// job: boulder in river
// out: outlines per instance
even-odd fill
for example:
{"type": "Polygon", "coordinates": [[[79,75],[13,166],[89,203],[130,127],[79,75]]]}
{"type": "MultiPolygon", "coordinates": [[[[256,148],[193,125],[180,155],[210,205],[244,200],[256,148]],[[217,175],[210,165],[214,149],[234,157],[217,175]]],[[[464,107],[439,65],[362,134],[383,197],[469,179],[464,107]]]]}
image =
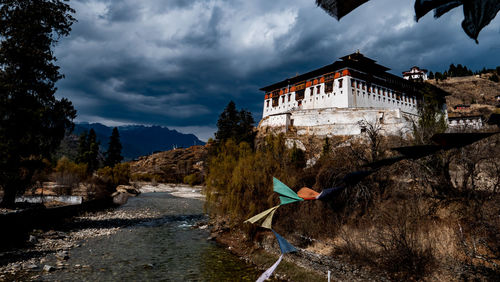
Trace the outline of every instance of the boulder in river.
{"type": "Polygon", "coordinates": [[[132,186],[126,185],[118,185],[116,189],[117,192],[126,193],[130,194],[132,196],[136,196],[140,194],[141,192],[137,189],[132,186]]]}
{"type": "Polygon", "coordinates": [[[44,265],[43,270],[45,272],[51,272],[55,270],[56,269],[52,266],[48,265],[44,265]]]}
{"type": "Polygon", "coordinates": [[[129,197],[129,194],[125,192],[116,192],[111,195],[113,198],[113,203],[118,205],[122,205],[126,203],[129,197]]]}

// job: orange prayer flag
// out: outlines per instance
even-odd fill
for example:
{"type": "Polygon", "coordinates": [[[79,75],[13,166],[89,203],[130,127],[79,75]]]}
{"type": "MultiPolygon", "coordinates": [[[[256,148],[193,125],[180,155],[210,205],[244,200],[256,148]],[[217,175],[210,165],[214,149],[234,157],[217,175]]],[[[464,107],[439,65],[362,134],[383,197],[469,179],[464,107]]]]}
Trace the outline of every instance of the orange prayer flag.
{"type": "Polygon", "coordinates": [[[315,200],[316,198],[320,193],[317,192],[309,188],[305,187],[302,187],[297,193],[297,195],[301,198],[305,200],[315,200]]]}

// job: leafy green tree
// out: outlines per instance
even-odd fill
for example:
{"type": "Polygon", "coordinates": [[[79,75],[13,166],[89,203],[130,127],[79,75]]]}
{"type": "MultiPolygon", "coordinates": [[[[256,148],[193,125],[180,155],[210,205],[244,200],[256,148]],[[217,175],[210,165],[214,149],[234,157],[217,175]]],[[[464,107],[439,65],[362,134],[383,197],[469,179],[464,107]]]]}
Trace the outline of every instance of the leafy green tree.
{"type": "Polygon", "coordinates": [[[88,135],[88,131],[83,131],[85,132],[82,132],[79,138],[78,147],[78,151],[76,159],[77,164],[78,163],[86,163],[85,157],[85,153],[89,150],[89,145],[87,141],[88,135]]]}
{"type": "Polygon", "coordinates": [[[238,134],[236,131],[237,130],[239,118],[235,103],[232,101],[230,101],[224,110],[220,115],[217,124],[218,130],[215,134],[216,140],[218,143],[232,138],[238,134]]]}
{"type": "Polygon", "coordinates": [[[219,117],[217,124],[218,130],[215,135],[217,143],[220,144],[229,139],[233,139],[237,144],[241,142],[246,142],[252,146],[255,138],[254,125],[254,120],[250,112],[244,110],[238,111],[234,102],[230,101],[224,110],[219,117]]]}
{"type": "Polygon", "coordinates": [[[97,141],[96,134],[93,128],[88,133],[85,131],[80,135],[79,142],[77,159],[77,163],[83,164],[87,164],[87,172],[91,173],[99,168],[99,142],[97,141]]]}
{"type": "Polygon", "coordinates": [[[429,79],[434,79],[434,74],[431,70],[428,76],[429,79]]]}
{"type": "Polygon", "coordinates": [[[108,144],[109,144],[107,152],[105,154],[106,157],[105,162],[105,166],[113,167],[114,166],[119,163],[123,160],[123,156],[121,156],[122,146],[120,139],[119,131],[118,131],[117,127],[114,127],[108,144]]]}
{"type": "Polygon", "coordinates": [[[88,148],[88,150],[85,155],[85,160],[88,166],[88,172],[90,173],[98,169],[99,167],[99,143],[97,140],[95,131],[92,129],[90,129],[87,140],[88,148]]]}
{"type": "Polygon", "coordinates": [[[34,173],[41,167],[43,158],[49,158],[59,145],[66,131],[72,129],[73,125],[72,120],[76,117],[76,113],[70,101],[66,99],[57,100],[54,96],[56,90],[55,83],[64,76],[59,71],[59,67],[54,64],[56,60],[51,49],[61,37],[69,35],[72,23],[76,20],[70,15],[75,11],[71,7],[62,1],[54,0],[0,0],[0,184],[4,192],[2,206],[13,206],[16,194],[24,191],[30,184],[34,173]]]}
{"type": "Polygon", "coordinates": [[[436,72],[435,75],[435,79],[436,81],[441,80],[445,79],[443,78],[443,74],[440,72],[436,72]]]}
{"type": "Polygon", "coordinates": [[[242,109],[239,113],[239,117],[240,117],[238,125],[238,134],[237,141],[240,142],[247,142],[252,148],[253,146],[256,133],[254,130],[254,124],[255,122],[252,115],[249,111],[242,109]]]}
{"type": "Polygon", "coordinates": [[[446,117],[442,110],[446,102],[445,98],[447,94],[445,91],[428,83],[422,83],[419,88],[419,90],[425,102],[420,106],[418,119],[413,123],[413,131],[416,145],[429,144],[431,143],[430,139],[435,134],[444,132],[447,127],[446,117]]]}
{"type": "Polygon", "coordinates": [[[457,75],[457,74],[460,64],[456,67],[454,64],[450,64],[449,68],[447,72],[450,77],[458,76],[457,75]]]}

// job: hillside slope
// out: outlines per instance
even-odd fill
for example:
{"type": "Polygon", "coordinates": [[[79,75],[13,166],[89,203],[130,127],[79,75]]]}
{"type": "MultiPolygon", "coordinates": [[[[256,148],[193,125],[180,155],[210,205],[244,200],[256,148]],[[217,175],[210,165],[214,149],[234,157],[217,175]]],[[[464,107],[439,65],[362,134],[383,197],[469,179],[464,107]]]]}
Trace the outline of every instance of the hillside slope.
{"type": "Polygon", "coordinates": [[[488,79],[490,74],[480,76],[454,77],[442,81],[428,80],[428,82],[452,94],[446,98],[448,107],[448,112],[452,115],[474,115],[479,114],[488,115],[493,112],[497,103],[495,96],[500,95],[500,83],[496,83],[488,79]],[[459,105],[460,104],[467,104],[471,105],[470,110],[454,110],[454,106],[459,105]]]}
{"type": "Polygon", "coordinates": [[[196,178],[193,182],[198,183],[202,181],[202,176],[205,173],[204,168],[208,152],[207,147],[198,145],[187,148],[181,148],[168,151],[160,152],[147,156],[140,157],[137,161],[130,162],[130,168],[132,177],[136,180],[150,180],[154,179],[163,182],[176,183],[183,182],[185,176],[192,175],[196,178]]]}

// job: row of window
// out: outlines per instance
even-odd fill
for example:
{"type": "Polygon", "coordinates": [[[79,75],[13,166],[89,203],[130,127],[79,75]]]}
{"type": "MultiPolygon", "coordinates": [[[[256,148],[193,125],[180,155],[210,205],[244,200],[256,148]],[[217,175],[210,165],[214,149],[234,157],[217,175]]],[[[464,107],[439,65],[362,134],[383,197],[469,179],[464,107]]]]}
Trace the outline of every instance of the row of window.
{"type": "MultiPolygon", "coordinates": [[[[364,99],[366,99],[365,95],[368,94],[368,99],[372,98],[375,101],[377,101],[392,104],[392,106],[404,106],[416,108],[416,97],[409,97],[401,93],[375,85],[368,86],[365,82],[354,79],[351,79],[352,95],[355,95],[356,91],[358,96],[360,96],[360,89],[364,99]]],[[[295,91],[295,99],[298,103],[289,104],[285,105],[285,102],[292,103],[292,95],[293,93],[273,95],[271,99],[266,99],[266,108],[272,107],[275,108],[280,107],[280,98],[284,109],[287,107],[300,106],[305,98],[306,91],[307,89],[311,100],[314,95],[322,94],[321,85],[307,87],[298,87],[301,89],[295,91]]],[[[323,94],[327,94],[329,98],[331,93],[335,94],[333,91],[334,79],[327,78],[325,82],[325,90],[323,94]]],[[[339,83],[338,84],[339,88],[343,88],[343,79],[338,79],[339,83]]],[[[341,90],[339,94],[343,94],[341,90]]]]}
{"type": "Polygon", "coordinates": [[[416,98],[414,97],[408,97],[405,95],[401,93],[396,92],[392,90],[385,88],[379,86],[373,85],[368,86],[365,82],[356,80],[355,79],[351,79],[351,85],[353,88],[360,89],[368,91],[368,93],[373,93],[395,99],[405,102],[410,103],[416,103],[416,98]]]}
{"type": "MultiPolygon", "coordinates": [[[[288,94],[288,93],[297,92],[305,89],[311,87],[319,87],[323,84],[325,84],[325,93],[329,93],[333,92],[334,84],[334,79],[339,77],[334,77],[334,73],[327,75],[308,80],[308,81],[297,83],[295,85],[280,89],[269,92],[265,94],[265,99],[273,98],[288,94]]],[[[338,79],[339,83],[339,88],[342,88],[343,84],[343,78],[338,79]]]]}
{"type": "MultiPolygon", "coordinates": [[[[281,104],[285,104],[285,101],[291,102],[291,93],[287,94],[281,95],[280,96],[274,97],[270,100],[266,100],[266,107],[269,107],[270,103],[271,100],[272,102],[272,107],[278,107],[279,105],[279,101],[281,98],[281,104]]],[[[309,97],[313,97],[315,94],[317,95],[321,94],[321,85],[310,87],[309,88],[309,97]]],[[[305,93],[306,89],[304,88],[305,89],[295,91],[295,101],[300,101],[305,99],[305,93]]],[[[333,92],[333,88],[332,91],[325,91],[325,95],[326,93],[330,98],[330,93],[333,92]]],[[[340,82],[339,85],[342,86],[342,82],[340,82]]],[[[327,83],[326,82],[325,85],[325,89],[327,85],[327,83]]],[[[335,95],[335,93],[332,94],[335,95]]],[[[342,95],[342,90],[341,93],[342,95]]]]}
{"type": "MultiPolygon", "coordinates": [[[[383,97],[382,96],[368,93],[367,95],[367,93],[363,91],[362,93],[362,97],[366,99],[366,98],[371,99],[377,101],[377,97],[379,102],[387,103],[391,104],[391,101],[393,106],[403,106],[416,108],[416,104],[412,104],[411,102],[404,102],[399,100],[383,97]]],[[[359,98],[360,94],[360,92],[358,89],[357,91],[357,95],[359,98]]],[[[354,96],[354,91],[356,90],[352,90],[354,96]]]]}

